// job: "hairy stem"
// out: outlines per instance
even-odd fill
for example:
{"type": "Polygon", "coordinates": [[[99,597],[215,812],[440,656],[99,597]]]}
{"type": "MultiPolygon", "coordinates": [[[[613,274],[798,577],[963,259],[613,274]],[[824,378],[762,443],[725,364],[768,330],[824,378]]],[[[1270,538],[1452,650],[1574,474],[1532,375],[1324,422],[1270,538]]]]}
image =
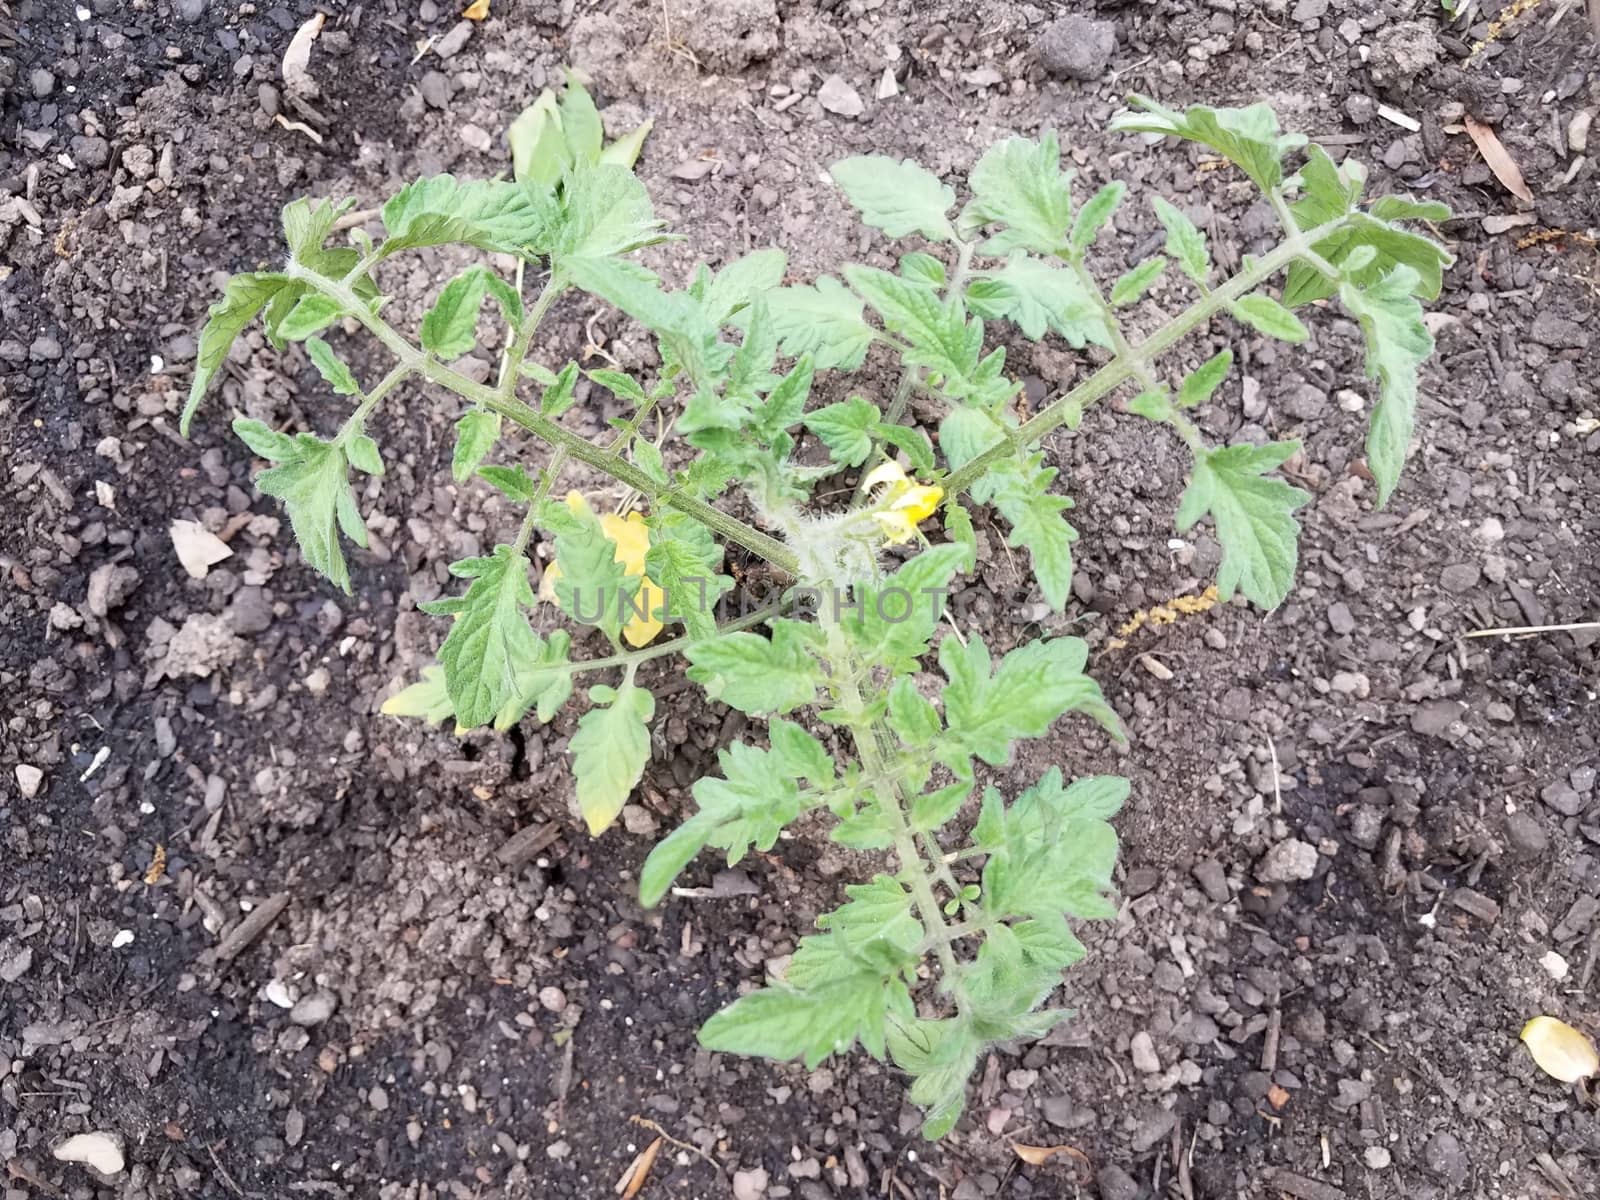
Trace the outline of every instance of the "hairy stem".
{"type": "MultiPolygon", "coordinates": [[[[661,484],[623,458],[570,431],[514,396],[471,380],[445,364],[433,360],[372,311],[346,285],[291,262],[287,270],[292,277],[301,279],[335,300],[385,345],[401,364],[470,401],[498,413],[554,447],[566,449],[570,456],[634,489],[658,507],[669,506],[690,515],[725,540],[735,542],[793,577],[799,573],[798,559],[783,543],[696,497],[661,484]]],[[[515,380],[522,362],[508,357],[511,380],[515,380]]]]}
{"type": "Polygon", "coordinates": [[[335,439],[335,444],[341,444],[363,431],[367,419],[384,397],[408,377],[415,370],[412,366],[402,363],[397,365],[366,394],[358,406],[345,421],[335,439]]]}
{"type": "Polygon", "coordinates": [[[1128,355],[1117,357],[967,463],[942,481],[948,504],[988,472],[995,462],[1031,447],[1083,409],[1106,396],[1145,369],[1190,332],[1304,254],[1312,246],[1348,223],[1348,217],[1341,217],[1302,233],[1296,234],[1194,304],[1144,341],[1129,348],[1128,355]]]}

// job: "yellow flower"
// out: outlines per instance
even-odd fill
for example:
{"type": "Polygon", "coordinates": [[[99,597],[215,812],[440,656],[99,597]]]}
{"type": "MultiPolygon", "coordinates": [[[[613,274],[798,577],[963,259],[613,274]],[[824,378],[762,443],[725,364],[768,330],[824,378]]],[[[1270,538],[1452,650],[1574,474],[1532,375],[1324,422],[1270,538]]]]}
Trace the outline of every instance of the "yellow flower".
{"type": "Polygon", "coordinates": [[[891,460],[880,465],[868,474],[864,483],[869,492],[876,488],[882,488],[876,498],[877,509],[872,514],[890,544],[899,544],[910,540],[918,534],[917,525],[935,512],[944,494],[940,486],[919,484],[911,479],[897,463],[891,460]]]}
{"type": "MultiPolygon", "coordinates": [[[[645,562],[649,547],[649,531],[641,514],[633,511],[625,517],[609,513],[599,517],[604,534],[615,545],[614,560],[624,566],[628,575],[641,578],[639,591],[627,607],[636,614],[641,608],[647,615],[632,617],[622,629],[623,638],[633,647],[643,647],[662,631],[663,623],[653,615],[665,603],[665,595],[656,583],[645,575],[645,562]]],[[[556,601],[555,582],[560,576],[559,563],[552,562],[546,569],[540,582],[539,597],[550,602],[556,601]]],[[[588,505],[580,493],[571,490],[564,500],[574,512],[588,511],[588,505]]]]}

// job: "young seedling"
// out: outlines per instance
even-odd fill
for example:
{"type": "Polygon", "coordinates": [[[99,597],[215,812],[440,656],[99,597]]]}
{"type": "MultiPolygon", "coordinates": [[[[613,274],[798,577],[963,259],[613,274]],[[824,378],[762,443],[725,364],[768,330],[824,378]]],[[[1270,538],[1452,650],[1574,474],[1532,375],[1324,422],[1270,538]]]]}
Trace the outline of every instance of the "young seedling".
{"type": "Polygon", "coordinates": [[[1083,949],[1068,921],[1111,917],[1117,839],[1110,823],[1129,787],[1109,774],[1069,782],[1053,767],[1010,796],[982,780],[1073,712],[1122,737],[1075,637],[1041,638],[997,656],[979,629],[938,630],[954,580],[976,567],[971,505],[991,505],[1052,609],[1067,604],[1076,535],[1040,441],[1120,391],[1130,417],[1171,432],[1193,455],[1178,528],[1209,520],[1223,551],[1215,589],[1272,610],[1292,587],[1302,491],[1276,476],[1298,443],[1211,445],[1192,416],[1228,379],[1230,351],[1176,374],[1167,356],[1185,336],[1227,316],[1247,331],[1295,344],[1309,336],[1301,318],[1334,300],[1359,323],[1377,390],[1365,450],[1380,505],[1395,488],[1412,434],[1419,366],[1432,352],[1421,303],[1437,296],[1447,253],[1403,223],[1445,219],[1445,207],[1393,195],[1364,201],[1365,171],[1281,130],[1270,108],[1170,110],[1137,96],[1112,129],[1189,140],[1225,158],[1259,187],[1283,228],[1277,246],[1220,279],[1201,231],[1171,202],[1152,198],[1165,249],[1101,286],[1096,245],[1126,200],[1117,182],[1076,204],[1055,135],[1008,138],[984,153],[967,178],[968,201],[916,163],[869,156],[836,163],[831,175],[869,226],[914,244],[892,270],[850,263],[810,284],[783,286],[784,252],[762,249],[671,289],[632,255],[667,237],[630,165],[644,133],[606,149],[588,97],[572,82],[512,126],[514,180],[419,179],[383,206],[384,241],[326,246],[343,205],[295,201],[283,211],[289,257],[281,269],[234,276],[205,327],[185,426],[237,333],[259,314],[274,345],[298,341],[332,388],[355,406],[332,439],[237,419],[233,428],[271,466],[257,482],[285,504],[306,562],[349,590],[342,540],[366,541],[348,470],[380,475],[383,455],[369,428],[397,386],[416,378],[461,396],[453,474],[494,486],[527,512],[515,538],[451,567],[463,589],[424,608],[452,618],[435,667],[384,707],[463,729],[553,718],[582,674],[594,679],[570,746],[579,807],[595,834],[613,822],[646,768],[656,699],[637,677],[643,662],[675,655],[708,697],[766,721],[765,734],[722,749],[719,774],[694,784],[695,812],[650,853],[639,879],[642,903],[653,907],[704,847],[730,862],[771,846],[801,813],[826,811],[834,841],[887,863],[804,936],[784,973],[709,1018],[699,1036],[709,1049],[818,1063],[857,1044],[905,1072],[931,1138],[949,1131],[963,1109],[966,1080],[989,1046],[1037,1038],[1066,1014],[1046,1004],[1083,949]],[[608,368],[585,373],[633,410],[606,443],[568,429],[580,365],[545,363],[534,353],[541,320],[558,297],[577,290],[619,309],[654,333],[662,366],[647,380],[608,368]],[[402,251],[448,243],[514,257],[516,280],[474,264],[442,286],[413,340],[382,316],[381,271],[402,251]],[[1003,348],[984,350],[991,322],[1101,351],[1104,366],[1021,422],[1003,348]],[[785,588],[774,602],[718,623],[729,549],[764,560],[785,588]],[[471,347],[486,296],[511,327],[494,382],[476,383],[450,365],[471,347]],[[374,336],[394,366],[366,387],[318,334],[346,319],[374,336]],[[1120,316],[1176,268],[1194,300],[1143,339],[1131,337],[1120,316]],[[848,384],[870,356],[898,361],[901,381],[885,407],[848,384]],[[571,459],[618,484],[608,506],[556,488],[571,459]],[[937,444],[902,420],[914,392],[940,411],[937,444]],[[528,552],[536,535],[555,549],[536,592],[528,552]],[[573,660],[574,636],[595,629],[608,652],[573,660]],[[552,606],[579,629],[539,633],[552,606]],[[520,287],[524,273],[543,282],[531,302],[520,287]],[[835,401],[813,403],[818,378],[835,401]]]}

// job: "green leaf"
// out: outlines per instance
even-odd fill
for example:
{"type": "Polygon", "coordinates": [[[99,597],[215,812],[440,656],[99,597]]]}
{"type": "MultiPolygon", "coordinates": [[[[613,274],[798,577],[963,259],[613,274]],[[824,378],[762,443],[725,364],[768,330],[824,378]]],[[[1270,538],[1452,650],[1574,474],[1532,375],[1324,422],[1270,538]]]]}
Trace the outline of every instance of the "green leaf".
{"type": "MultiPolygon", "coordinates": [[[[873,941],[887,942],[909,960],[915,961],[920,944],[925,936],[924,926],[911,911],[912,895],[895,877],[879,873],[867,884],[846,885],[847,902],[838,908],[817,918],[819,929],[830,931],[848,946],[860,948],[873,941]]],[[[804,984],[792,965],[786,977],[792,982],[804,984]]]]}
{"type": "Polygon", "coordinates": [[[495,300],[508,324],[515,330],[524,320],[524,311],[521,296],[513,286],[491,271],[484,270],[484,284],[489,295],[495,300]]]}
{"type": "Polygon", "coordinates": [[[1240,445],[1198,451],[1193,475],[1180,503],[1176,526],[1185,531],[1208,511],[1213,515],[1223,552],[1217,583],[1219,595],[1225,602],[1237,589],[1263,609],[1272,610],[1282,602],[1291,587],[1297,563],[1298,524],[1292,513],[1311,499],[1307,492],[1265,475],[1299,450],[1299,442],[1282,442],[1260,447],[1240,445]]]}
{"type": "Polygon", "coordinates": [[[686,675],[704,687],[709,697],[748,713],[785,713],[813,701],[825,677],[812,653],[818,635],[812,626],[797,621],[774,619],[771,639],[747,632],[730,633],[690,645],[684,653],[691,663],[686,675]]]}
{"type": "Polygon", "coordinates": [[[1173,411],[1171,402],[1165,391],[1157,390],[1147,390],[1139,394],[1128,402],[1128,411],[1157,423],[1169,421],[1173,411]]]}
{"type": "Polygon", "coordinates": [[[632,619],[636,611],[635,598],[641,584],[641,577],[628,574],[626,566],[616,558],[617,545],[606,535],[599,517],[586,507],[574,512],[564,506],[557,506],[558,511],[567,514],[555,536],[556,562],[559,570],[554,587],[558,604],[562,611],[582,624],[598,627],[613,641],[623,624],[632,619]]]}
{"type": "Polygon", "coordinates": [[[849,284],[878,312],[888,330],[903,337],[910,344],[903,361],[928,368],[931,382],[949,384],[970,378],[977,370],[984,337],[981,321],[967,321],[961,302],[947,303],[926,286],[910,283],[888,272],[851,263],[843,269],[849,284]]]}
{"type": "Polygon", "coordinates": [[[498,545],[491,555],[458,561],[450,566],[451,574],[471,581],[465,594],[418,606],[432,614],[456,617],[438,656],[445,672],[449,695],[459,724],[470,729],[490,722],[521,694],[525,673],[542,658],[543,644],[530,625],[526,613],[536,602],[528,580],[528,561],[510,546],[498,545]]]}
{"type": "Polygon", "coordinates": [[[621,371],[605,368],[585,372],[589,379],[610,391],[619,398],[637,407],[646,403],[648,398],[642,387],[629,375],[621,371]]]}
{"type": "Polygon", "coordinates": [[[601,119],[590,95],[573,72],[569,68],[566,72],[566,83],[559,100],[560,122],[564,139],[572,160],[581,163],[594,163],[599,161],[603,140],[603,133],[601,119]]]}
{"type": "Polygon", "coordinates": [[[298,451],[295,437],[273,430],[257,419],[236,418],[232,426],[234,431],[256,455],[270,461],[281,462],[295,457],[298,451]]]}
{"type": "Polygon", "coordinates": [[[456,441],[452,462],[452,476],[457,483],[464,483],[472,477],[493,447],[501,432],[502,422],[500,415],[486,409],[474,408],[463,414],[456,424],[456,441]]]}
{"type": "Polygon", "coordinates": [[[940,260],[929,254],[921,252],[912,252],[901,256],[899,260],[899,273],[909,281],[919,283],[942,289],[946,282],[946,273],[944,265],[940,260]]]}
{"type": "Polygon", "coordinates": [[[951,581],[966,559],[965,547],[953,544],[928,547],[880,583],[856,586],[856,602],[845,610],[841,625],[865,662],[889,666],[892,670],[913,669],[916,660],[926,653],[930,639],[944,611],[951,581]]]}
{"type": "Polygon", "coordinates": [[[1368,208],[1371,215],[1380,220],[1388,221],[1408,219],[1439,223],[1450,219],[1452,212],[1448,205],[1438,201],[1419,201],[1406,196],[1390,195],[1375,199],[1368,208]]]}
{"type": "Polygon", "coordinates": [[[540,415],[553,418],[559,416],[571,407],[575,399],[574,394],[578,370],[576,362],[569,362],[545,389],[540,398],[540,415]]]}
{"type": "Polygon", "coordinates": [[[591,688],[590,699],[603,707],[593,707],[581,717],[570,742],[579,808],[592,835],[599,835],[613,823],[641,778],[649,759],[650,744],[648,723],[655,713],[655,699],[652,693],[627,682],[617,691],[603,685],[591,688]]]}
{"type": "Polygon", "coordinates": [[[1090,343],[1109,347],[1110,341],[1098,307],[1075,272],[1051,264],[1018,251],[1010,256],[1003,268],[972,281],[967,290],[968,304],[977,315],[989,319],[1007,316],[1031,340],[1038,341],[1049,328],[1062,335],[1077,350],[1090,343]]]}
{"type": "Polygon", "coordinates": [[[857,467],[864,463],[871,453],[873,432],[880,419],[878,407],[860,396],[852,396],[848,400],[819,408],[805,415],[805,426],[826,445],[833,461],[843,466],[857,467]]]}
{"type": "Polygon", "coordinates": [[[1283,305],[1262,293],[1254,293],[1240,298],[1230,306],[1230,310],[1236,318],[1260,332],[1280,340],[1291,343],[1299,343],[1306,340],[1308,333],[1303,324],[1283,305]]]}
{"type": "Polygon", "coordinates": [[[630,452],[633,460],[652,480],[663,485],[668,483],[669,477],[661,451],[655,444],[641,437],[633,441],[630,447],[630,452]]]}
{"type": "Polygon", "coordinates": [[[972,492],[974,500],[993,503],[1011,527],[1008,545],[1028,548],[1035,576],[1046,599],[1055,611],[1063,611],[1070,590],[1073,564],[1071,546],[1079,534],[1060,514],[1074,505],[1068,497],[1051,494],[1047,489],[1057,474],[1056,469],[1044,467],[1042,451],[997,461],[972,492]]]}
{"type": "Polygon", "coordinates": [[[423,348],[436,354],[442,359],[457,358],[471,350],[476,342],[475,330],[481,305],[486,291],[488,272],[480,266],[472,266],[451,279],[440,291],[433,304],[423,317],[420,329],[420,340],[423,348]]]}
{"type": "Polygon", "coordinates": [[[460,182],[446,173],[417,180],[405,186],[384,204],[382,216],[388,235],[380,250],[386,255],[412,248],[461,242],[489,251],[519,253],[528,248],[539,250],[546,240],[550,215],[528,190],[515,182],[486,180],[460,182]]]}
{"type": "Polygon", "coordinates": [[[780,340],[784,354],[795,357],[809,352],[816,368],[853,370],[859,367],[874,336],[874,330],[862,319],[863,307],[862,300],[831,276],[821,276],[814,285],[804,285],[775,289],[767,295],[773,330],[780,340]]]}
{"type": "Polygon", "coordinates": [[[1158,255],[1146,259],[1120,276],[1114,283],[1109,295],[1110,302],[1115,305],[1124,306],[1137,302],[1162,274],[1168,261],[1164,256],[1158,255]]]}
{"type": "Polygon", "coordinates": [[[888,719],[891,728],[906,746],[917,747],[931,745],[941,733],[942,727],[935,705],[921,694],[911,675],[901,675],[895,682],[889,693],[888,719]]]}
{"type": "Polygon", "coordinates": [[[734,579],[720,573],[723,552],[706,528],[689,519],[663,521],[663,514],[652,518],[650,546],[645,562],[646,575],[663,590],[666,598],[664,610],[656,614],[665,622],[676,621],[683,624],[688,635],[699,640],[716,636],[715,610],[720,597],[734,587],[734,579]]]}
{"type": "MultiPolygon", "coordinates": [[[[1092,918],[1115,915],[1102,896],[1112,890],[1112,876],[1117,856],[1117,835],[1099,813],[1115,812],[1128,793],[1127,780],[1108,776],[1079,781],[1064,789],[1059,768],[1052,768],[1009,806],[1003,806],[993,788],[985,795],[983,848],[988,852],[982,883],[983,904],[989,913],[1038,917],[1046,924],[1026,932],[1027,942],[1013,949],[1021,958],[1033,957],[1059,980],[1060,967],[1082,955],[1082,948],[1060,924],[1061,914],[1092,918]]],[[[1044,998],[1042,993],[1017,1007],[1025,1012],[1044,998]]]]}
{"type": "MultiPolygon", "coordinates": [[[[304,432],[295,437],[291,448],[275,442],[273,449],[281,454],[278,465],[256,477],[256,487],[263,493],[284,501],[297,542],[308,565],[346,592],[351,591],[348,570],[339,543],[339,529],[359,545],[366,546],[366,533],[348,482],[346,457],[341,447],[304,432]]],[[[234,430],[255,448],[260,433],[248,421],[237,421],[234,430]]]]}
{"type": "MultiPolygon", "coordinates": [[[[997,420],[986,412],[975,408],[953,408],[941,422],[939,433],[940,446],[951,468],[958,469],[1004,439],[1005,431],[997,420]]],[[[985,492],[986,481],[980,479],[973,490],[981,494],[985,492]]],[[[978,503],[988,502],[985,498],[979,498],[978,503]]]]}
{"type": "Polygon", "coordinates": [[[929,171],[907,158],[900,161],[881,155],[850,157],[834,164],[828,172],[862,216],[863,223],[883,230],[890,238],[901,238],[916,232],[931,241],[948,241],[954,233],[946,214],[955,203],[955,192],[929,171]]]}
{"type": "Polygon", "coordinates": [[[514,179],[519,182],[529,180],[553,187],[560,179],[563,171],[570,161],[570,150],[562,131],[559,105],[554,92],[547,88],[508,126],[507,137],[512,154],[514,179]]]}
{"type": "Polygon", "coordinates": [[[608,145],[602,150],[599,160],[601,164],[615,165],[631,170],[639,157],[644,143],[653,126],[653,119],[647,119],[634,129],[608,145]]]}
{"type": "Polygon", "coordinates": [[[966,1084],[976,1067],[983,1045],[968,1020],[959,1017],[940,1020],[920,1019],[889,1022],[887,1048],[894,1063],[913,1077],[909,1098],[925,1110],[926,1118],[921,1132],[928,1141],[941,1138],[952,1129],[964,1109],[966,1084]]]}
{"type": "Polygon", "coordinates": [[[195,372],[190,392],[179,422],[180,433],[187,438],[193,417],[212,379],[226,357],[236,337],[255,316],[285,288],[299,288],[280,273],[247,273],[232,276],[225,286],[223,296],[208,308],[208,319],[199,336],[195,372]]]}
{"type": "Polygon", "coordinates": [[[1283,157],[1307,144],[1304,135],[1281,133],[1276,114],[1267,104],[1259,103],[1243,108],[1212,108],[1194,104],[1179,114],[1144,96],[1135,95],[1128,98],[1138,111],[1120,114],[1110,123],[1111,132],[1151,132],[1174,136],[1211,147],[1236,165],[1264,191],[1272,191],[1284,180],[1283,157]]]}
{"type": "Polygon", "coordinates": [[[703,301],[704,309],[714,324],[720,326],[726,323],[755,299],[776,288],[781,284],[788,260],[783,250],[774,247],[755,251],[727,264],[716,273],[706,291],[703,301]]]}
{"type": "Polygon", "coordinates": [[[355,433],[350,436],[343,446],[349,465],[371,476],[380,476],[384,474],[384,467],[380,452],[375,441],[364,433],[355,433]]]}
{"type": "Polygon", "coordinates": [[[1151,200],[1156,213],[1167,233],[1164,251],[1175,260],[1184,274],[1203,287],[1207,285],[1211,269],[1211,263],[1205,236],[1186,214],[1158,195],[1151,200]]]}
{"type": "Polygon", "coordinates": [[[874,424],[873,433],[884,442],[904,452],[915,470],[922,473],[932,473],[936,467],[931,443],[923,432],[912,427],[879,421],[874,424]]]}
{"type": "Polygon", "coordinates": [[[342,315],[343,310],[338,302],[319,293],[306,293],[277,325],[276,330],[277,336],[286,341],[300,340],[330,325],[342,315]]]}
{"type": "Polygon", "coordinates": [[[1092,245],[1103,227],[1111,218],[1120,204],[1126,192],[1126,184],[1119,180],[1103,185],[1080,210],[1071,230],[1071,247],[1079,256],[1092,245]]]}
{"type": "Polygon", "coordinates": [[[818,787],[832,786],[835,779],[835,770],[832,758],[821,742],[794,722],[775,717],[767,726],[773,762],[784,775],[805,780],[818,787]]]}
{"type": "Polygon", "coordinates": [[[1097,683],[1081,671],[1088,656],[1084,642],[1074,638],[1034,641],[1008,653],[991,673],[991,658],[982,639],[973,635],[965,646],[951,636],[939,646],[939,662],[948,682],[944,695],[946,728],[962,747],[993,766],[1009,762],[1012,740],[1042,736],[1058,716],[1068,711],[1081,711],[1093,717],[1120,739],[1120,723],[1105,702],[1097,683]]]}
{"type": "Polygon", "coordinates": [[[747,994],[709,1019],[699,1030],[700,1045],[714,1051],[770,1058],[783,1061],[800,1058],[808,1069],[814,1068],[831,1054],[847,1052],[858,1040],[876,1057],[883,1057],[888,1011],[911,1006],[904,982],[861,970],[809,988],[769,987],[747,994]]]}
{"type": "Polygon", "coordinates": [[[312,336],[305,339],[305,348],[308,356],[321,375],[338,395],[360,395],[360,388],[350,369],[322,339],[312,336]]]}
{"type": "Polygon", "coordinates": [[[478,469],[477,474],[513,501],[521,503],[531,503],[537,494],[537,488],[533,480],[521,466],[486,466],[478,469]]]}
{"type": "Polygon", "coordinates": [[[1362,288],[1346,283],[1340,290],[1341,304],[1358,320],[1367,344],[1366,370],[1369,377],[1378,379],[1380,397],[1372,415],[1367,438],[1367,460],[1378,487],[1378,506],[1387,503],[1403,469],[1415,420],[1418,369],[1433,351],[1433,340],[1423,320],[1423,310],[1415,297],[1417,285],[1413,269],[1401,265],[1379,282],[1362,288]]]}
{"type": "Polygon", "coordinates": [[[1182,407],[1191,408],[1208,401],[1226,377],[1232,365],[1233,357],[1231,350],[1225,349],[1215,355],[1186,376],[1180,388],[1178,402],[1182,407]]]}
{"type": "Polygon", "coordinates": [[[437,726],[454,715],[454,708],[449,698],[443,669],[436,664],[423,667],[419,680],[392,696],[381,705],[381,713],[388,716],[418,718],[430,726],[437,726]]]}
{"type": "Polygon", "coordinates": [[[622,254],[667,240],[663,222],[656,218],[646,187],[626,168],[610,165],[580,166],[565,178],[561,201],[561,216],[553,232],[550,251],[558,265],[571,258],[598,259],[622,254]]]}
{"type": "Polygon", "coordinates": [[[499,711],[494,721],[495,731],[504,732],[519,722],[530,708],[535,708],[537,722],[548,723],[570,696],[573,689],[573,674],[569,668],[570,636],[565,630],[555,630],[543,642],[537,659],[522,670],[522,687],[514,699],[499,711]]]}
{"type": "Polygon", "coordinates": [[[1070,187],[1073,172],[1061,170],[1059,145],[1054,131],[1046,130],[1038,142],[1018,137],[1009,138],[986,150],[968,178],[973,197],[961,215],[960,225],[963,230],[975,230],[990,223],[1003,226],[983,245],[983,253],[1000,257],[1017,248],[1051,257],[1067,245],[1072,217],[1070,187]]]}
{"type": "Polygon", "coordinates": [[[685,292],[662,292],[657,276],[632,262],[614,258],[568,258],[561,267],[578,287],[607,301],[654,331],[663,349],[698,386],[704,384],[725,367],[732,348],[718,341],[717,332],[699,303],[685,292]]]}
{"type": "Polygon", "coordinates": [[[959,501],[947,500],[945,505],[944,530],[954,543],[963,547],[966,554],[962,570],[968,573],[975,571],[977,559],[977,548],[976,535],[969,512],[959,501]]]}
{"type": "Polygon", "coordinates": [[[354,206],[355,200],[347,199],[336,202],[329,198],[314,203],[308,198],[298,198],[282,209],[282,227],[291,258],[298,260],[304,257],[314,257],[322,249],[337,220],[354,206]]]}
{"type": "Polygon", "coordinates": [[[800,422],[809,397],[814,373],[810,356],[802,355],[791,370],[772,390],[760,406],[750,428],[765,444],[770,445],[786,430],[800,422]]]}

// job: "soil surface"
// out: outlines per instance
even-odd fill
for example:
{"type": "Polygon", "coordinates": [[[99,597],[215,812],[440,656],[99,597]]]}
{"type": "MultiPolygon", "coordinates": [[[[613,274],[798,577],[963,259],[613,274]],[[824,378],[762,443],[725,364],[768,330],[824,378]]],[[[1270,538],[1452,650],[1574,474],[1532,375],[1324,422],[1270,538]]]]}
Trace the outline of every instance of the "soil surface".
{"type": "MultiPolygon", "coordinates": [[[[667,1135],[642,1197],[1520,1197],[1595,1196],[1600,1124],[1593,1102],[1537,1073],[1515,1036],[1539,1012],[1600,1034],[1600,737],[1595,630],[1464,640],[1469,630],[1600,619],[1600,174],[1588,122],[1600,105],[1600,52],[1579,5],[1543,0],[1470,59],[1490,27],[1481,3],[1452,26],[1425,0],[1139,0],[1061,5],[890,0],[496,0],[480,24],[428,0],[333,4],[309,62],[321,95],[297,105],[284,94],[279,64],[309,0],[0,1],[0,837],[0,1195],[22,1197],[597,1197],[660,1129],[667,1135]],[[451,403],[413,387],[379,422],[390,473],[363,491],[373,547],[353,556],[350,598],[306,569],[226,421],[234,412],[327,431],[341,419],[304,355],[242,339],[189,442],[175,433],[204,311],[225,276],[278,256],[277,208],[299,194],[350,195],[368,209],[418,173],[505,170],[504,126],[569,61],[587,70],[614,132],[656,119],[639,169],[682,242],[655,263],[681,279],[692,247],[714,263],[775,242],[800,280],[888,249],[857,226],[822,171],[847,153],[891,152],[959,180],[994,137],[1055,126],[1089,188],[1116,177],[1202,217],[1223,266],[1270,245],[1272,218],[1241,177],[1192,150],[1103,134],[1126,92],[1218,104],[1270,100],[1289,125],[1373,166],[1373,187],[1445,199],[1458,215],[1439,230],[1457,257],[1432,316],[1439,352],[1425,369],[1417,451],[1389,509],[1376,513],[1358,452],[1370,388],[1357,330],[1334,310],[1312,314],[1307,346],[1274,347],[1220,323],[1174,356],[1174,369],[1234,344],[1237,368],[1204,422],[1213,440],[1300,436],[1293,478],[1310,491],[1298,588],[1270,617],[1234,604],[1109,644],[1134,611],[1208,583],[1218,555],[1209,537],[1171,540],[1184,455],[1108,407],[1047,446],[1077,504],[1079,577],[1066,615],[1049,615],[989,522],[970,612],[1003,646],[1042,630],[1081,633],[1134,742],[1126,757],[1070,721],[994,779],[1030,780],[1045,766],[1130,773],[1120,920],[1083,931],[1092,953],[1058,995],[1079,1014],[1042,1041],[988,1058],[955,1134],[928,1146],[894,1072],[856,1054],[813,1072],[700,1051],[693,1030],[792,943],[863,867],[807,827],[735,871],[693,865],[692,892],[646,914],[634,898],[637,865],[744,720],[664,684],[645,784],[622,826],[592,843],[572,815],[571,708],[548,726],[462,739],[377,715],[378,705],[432,656],[443,629],[415,606],[442,593],[447,562],[509,537],[518,516],[490,495],[449,484],[451,403]],[[119,1138],[127,1167],[111,1178],[51,1157],[63,1137],[88,1130],[119,1138]],[[1535,197],[1521,204],[1493,177],[1463,128],[1468,115],[1494,129],[1535,197]],[[172,521],[200,521],[233,550],[198,580],[177,563],[172,521]],[[1011,1143],[1073,1147],[1040,1166],[1021,1163],[1011,1143]]],[[[650,366],[648,342],[615,315],[573,300],[552,318],[548,362],[598,346],[628,367],[650,366]]],[[[1009,347],[1033,404],[1094,366],[1059,343],[1009,347]]],[[[395,319],[412,319],[455,260],[431,251],[385,277],[395,319]]],[[[1160,244],[1153,214],[1131,202],[1097,251],[1109,276],[1160,244]]],[[[1148,326],[1187,301],[1172,283],[1136,310],[1148,326]]],[[[601,396],[570,416],[603,430],[601,396]]],[[[347,340],[359,374],[385,365],[347,340]]]]}

